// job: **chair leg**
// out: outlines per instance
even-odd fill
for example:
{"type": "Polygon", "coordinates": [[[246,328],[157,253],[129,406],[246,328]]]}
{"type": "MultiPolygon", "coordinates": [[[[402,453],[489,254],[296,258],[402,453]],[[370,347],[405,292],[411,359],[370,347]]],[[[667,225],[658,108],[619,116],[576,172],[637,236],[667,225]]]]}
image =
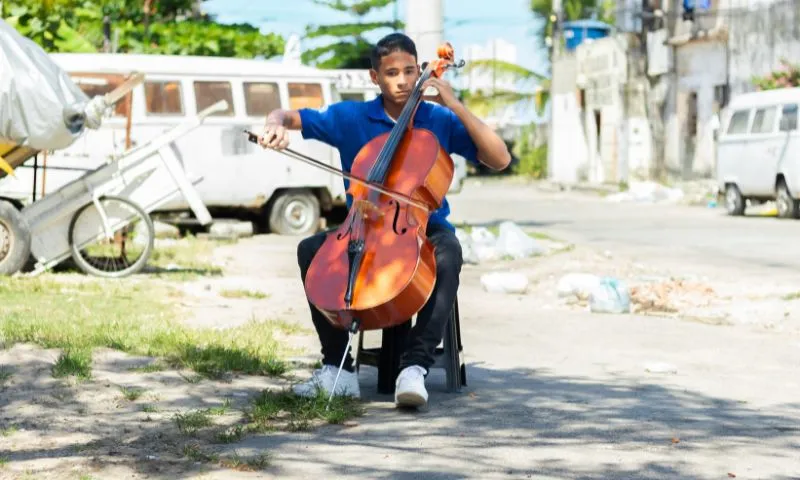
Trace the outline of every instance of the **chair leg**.
{"type": "Polygon", "coordinates": [[[461,345],[460,344],[459,319],[458,315],[457,302],[455,302],[446,330],[444,340],[444,353],[446,357],[445,361],[447,388],[448,392],[460,392],[461,387],[465,380],[462,367],[460,360],[461,345]]]}

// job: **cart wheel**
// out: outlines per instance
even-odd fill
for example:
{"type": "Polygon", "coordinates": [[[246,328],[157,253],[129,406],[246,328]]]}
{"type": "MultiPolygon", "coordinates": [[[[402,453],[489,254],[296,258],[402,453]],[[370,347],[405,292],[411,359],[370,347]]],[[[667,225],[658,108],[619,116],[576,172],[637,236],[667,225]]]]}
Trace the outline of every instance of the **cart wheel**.
{"type": "Polygon", "coordinates": [[[105,196],[98,199],[103,215],[93,203],[89,203],[76,212],[70,224],[68,235],[73,260],[85,273],[106,278],[120,278],[128,276],[141,270],[147,262],[153,250],[155,235],[154,225],[149,215],[135,203],[124,198],[113,196],[105,196]],[[106,236],[103,216],[107,220],[111,239],[106,236]]]}
{"type": "Polygon", "coordinates": [[[11,275],[18,272],[24,267],[30,256],[31,242],[31,232],[17,209],[11,204],[0,199],[0,275],[11,275]]]}

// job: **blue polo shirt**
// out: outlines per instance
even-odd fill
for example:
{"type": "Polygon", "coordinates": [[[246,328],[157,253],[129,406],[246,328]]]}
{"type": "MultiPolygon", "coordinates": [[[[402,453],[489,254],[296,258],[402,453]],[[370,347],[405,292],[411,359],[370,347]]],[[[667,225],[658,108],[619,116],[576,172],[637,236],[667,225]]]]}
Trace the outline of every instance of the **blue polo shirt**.
{"type": "MultiPolygon", "coordinates": [[[[318,109],[299,109],[303,138],[318,140],[338,149],[343,170],[350,173],[354,159],[363,146],[376,137],[392,130],[395,122],[385,113],[381,95],[374,99],[366,102],[344,101],[318,109]]],[[[461,155],[468,161],[477,164],[477,148],[460,119],[449,109],[433,102],[421,101],[414,117],[414,127],[424,128],[434,132],[442,148],[448,153],[461,155]]],[[[451,211],[446,197],[440,208],[432,213],[429,218],[429,225],[436,224],[455,230],[447,219],[451,211]]],[[[349,209],[353,200],[347,194],[347,204],[349,209]]],[[[349,181],[343,178],[345,189],[349,188],[349,181]]]]}

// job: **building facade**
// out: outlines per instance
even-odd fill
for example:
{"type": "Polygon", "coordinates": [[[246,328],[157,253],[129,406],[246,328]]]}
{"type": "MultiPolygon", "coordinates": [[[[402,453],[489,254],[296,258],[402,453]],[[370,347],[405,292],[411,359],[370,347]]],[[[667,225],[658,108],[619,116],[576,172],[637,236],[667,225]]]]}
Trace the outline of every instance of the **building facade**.
{"type": "Polygon", "coordinates": [[[672,95],[667,101],[673,103],[674,118],[669,119],[665,137],[665,164],[668,177],[680,179],[709,178],[714,176],[716,168],[715,138],[721,111],[732,96],[755,90],[753,77],[765,75],[779,68],[781,59],[785,58],[793,62],[800,60],[800,0],[707,0],[704,7],[688,12],[684,8],[667,43],[674,51],[676,81],[670,86],[672,95]]]}

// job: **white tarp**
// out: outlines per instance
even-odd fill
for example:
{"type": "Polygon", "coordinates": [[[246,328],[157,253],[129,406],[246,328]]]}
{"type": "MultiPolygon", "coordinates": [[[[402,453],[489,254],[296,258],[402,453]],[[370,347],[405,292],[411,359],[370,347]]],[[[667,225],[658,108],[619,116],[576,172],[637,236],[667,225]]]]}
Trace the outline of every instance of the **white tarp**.
{"type": "Polygon", "coordinates": [[[0,19],[0,143],[5,142],[27,146],[39,150],[61,149],[70,146],[82,132],[83,128],[96,120],[91,113],[88,120],[85,112],[89,107],[90,100],[60,67],[55,64],[45,51],[34,42],[18,33],[14,28],[0,19]]]}

